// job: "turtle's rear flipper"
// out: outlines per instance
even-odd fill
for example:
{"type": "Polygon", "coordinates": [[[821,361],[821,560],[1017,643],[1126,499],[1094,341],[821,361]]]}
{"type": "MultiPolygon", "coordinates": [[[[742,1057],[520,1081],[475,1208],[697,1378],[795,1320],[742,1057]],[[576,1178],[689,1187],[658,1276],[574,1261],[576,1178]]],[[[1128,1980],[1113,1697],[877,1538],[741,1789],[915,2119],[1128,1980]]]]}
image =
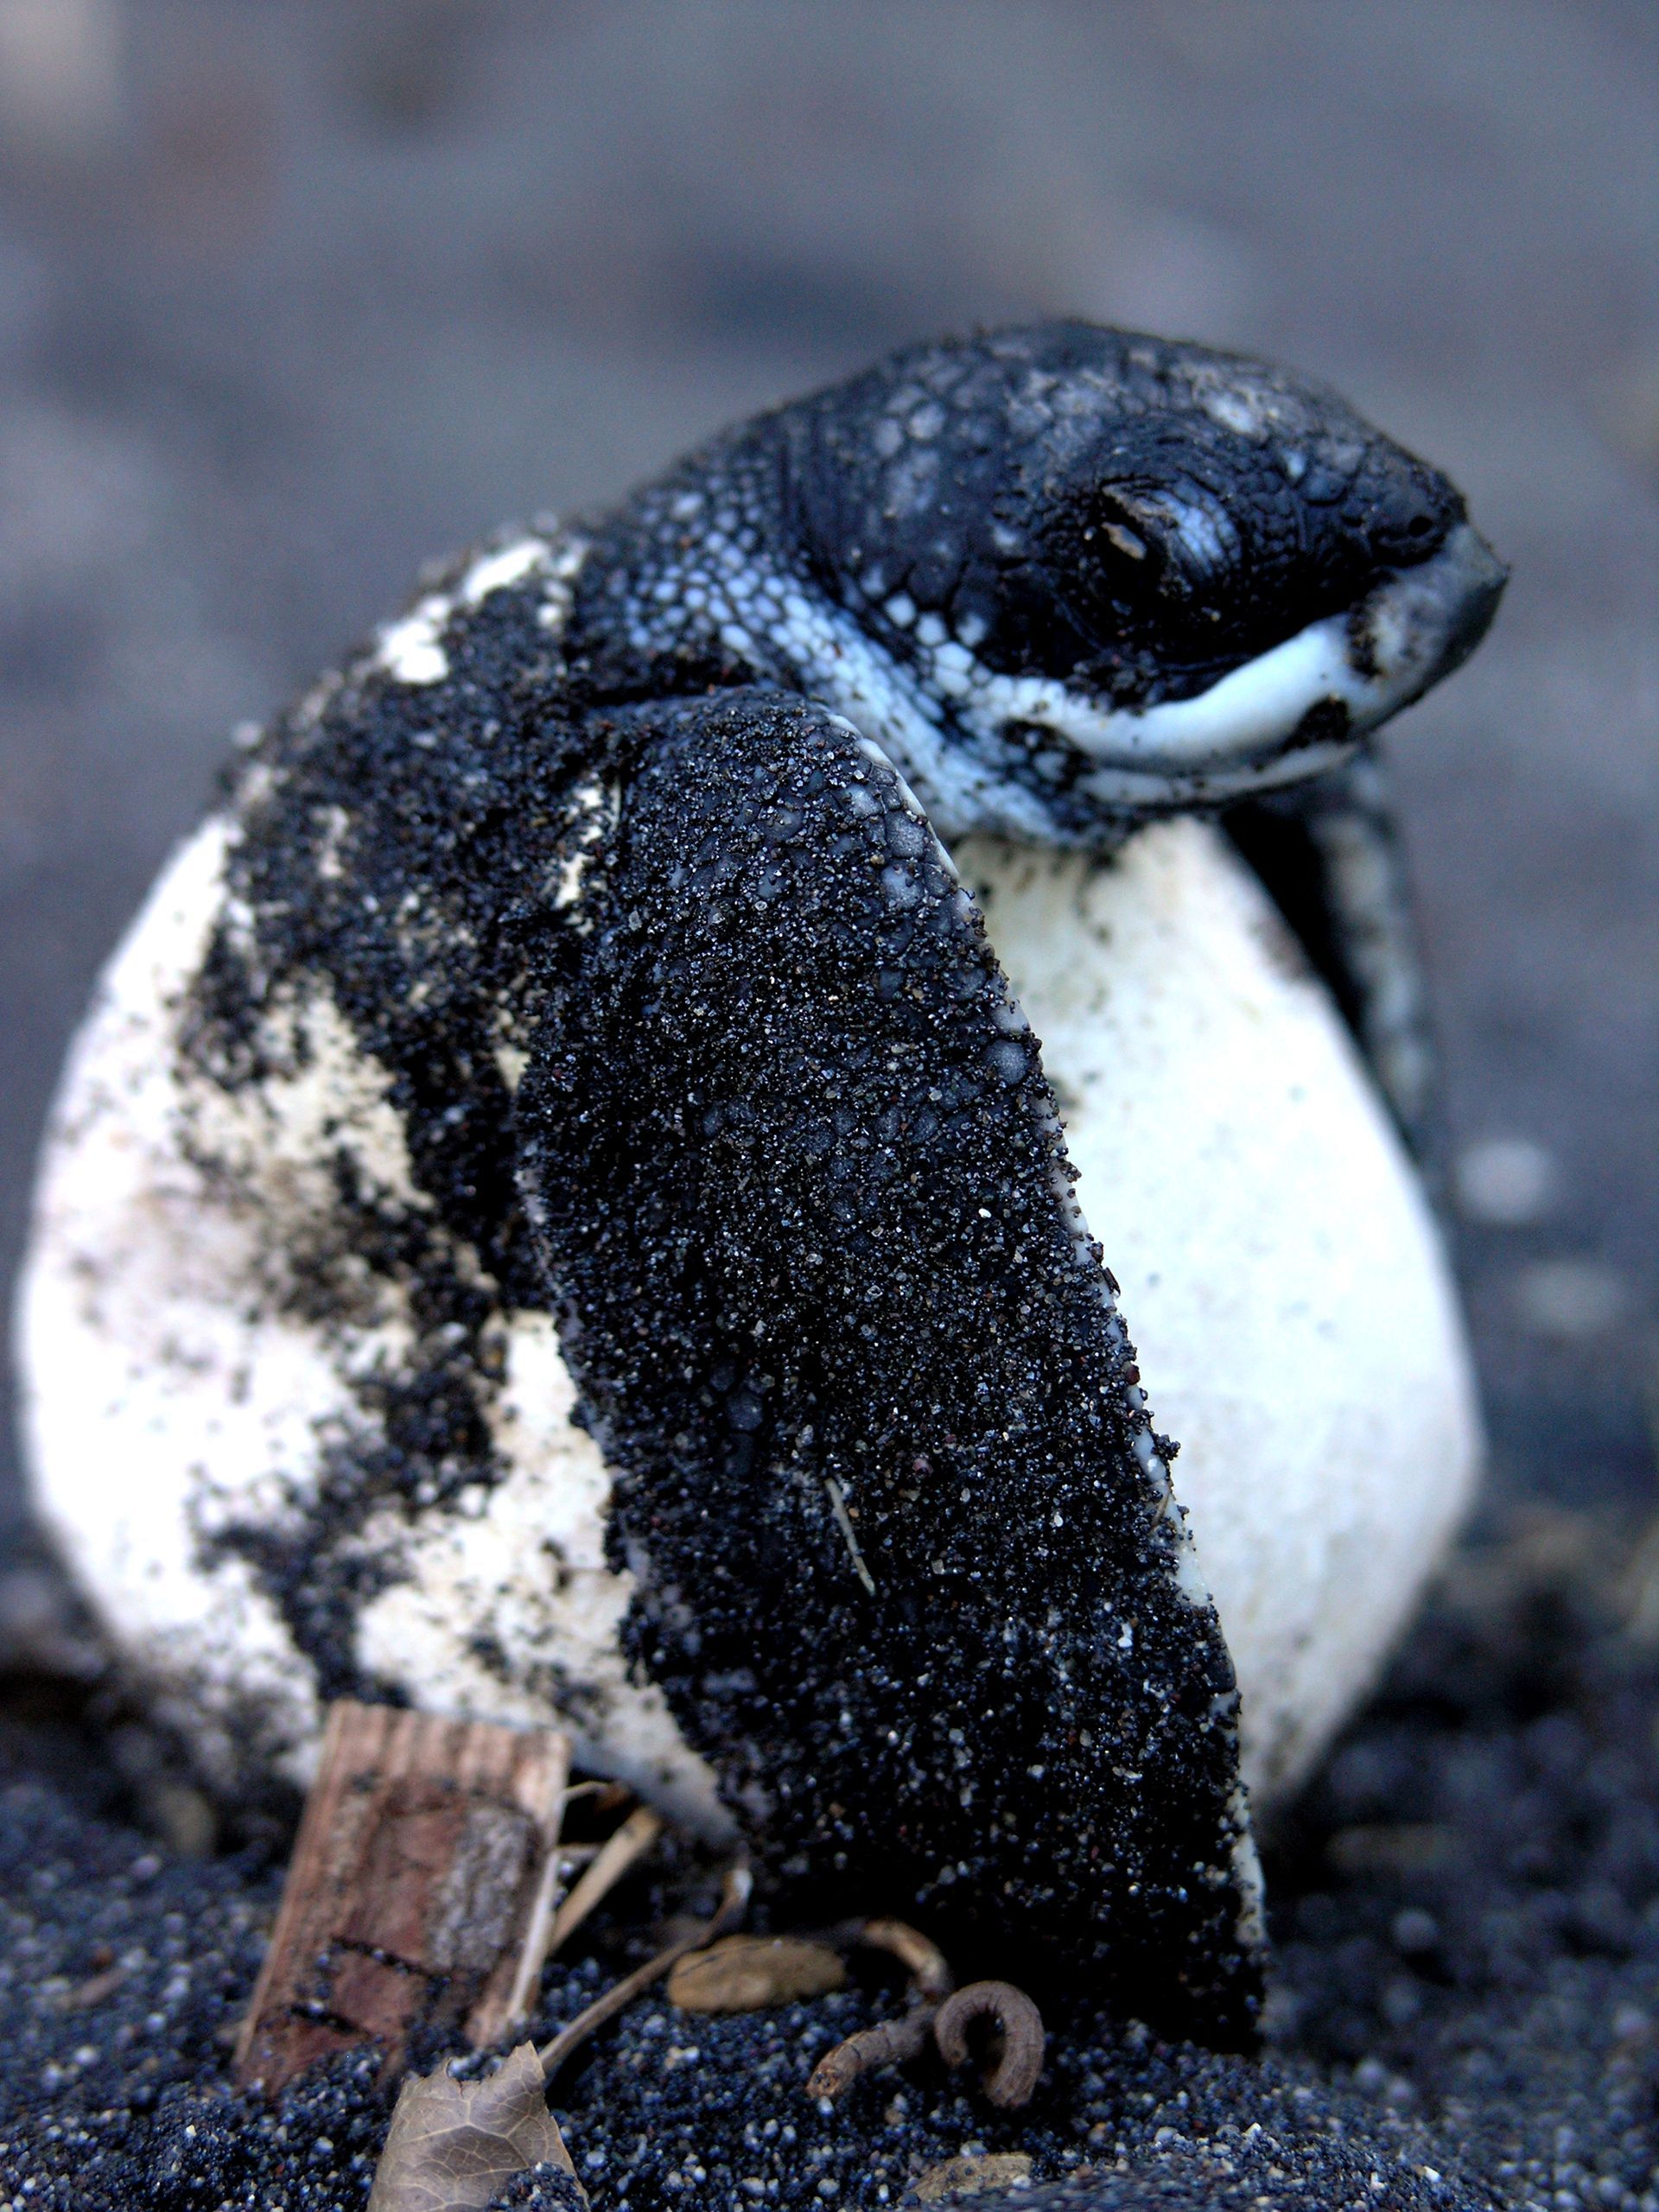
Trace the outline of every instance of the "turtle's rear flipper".
{"type": "Polygon", "coordinates": [[[1064,1983],[1224,2044],[1248,2039],[1259,1980],[1253,1860],[1238,1790],[1233,1673],[1151,1433],[1109,1278],[1078,1218],[1039,1054],[950,863],[887,759],[836,716],[771,694],[740,692],[651,711],[612,836],[586,874],[579,973],[558,989],[518,1096],[523,1189],[591,1421],[617,1475],[613,1554],[639,1577],[626,1637],[690,1738],[715,1762],[728,1800],[814,1917],[884,1908],[918,1915],[969,1969],[1064,1983]]]}

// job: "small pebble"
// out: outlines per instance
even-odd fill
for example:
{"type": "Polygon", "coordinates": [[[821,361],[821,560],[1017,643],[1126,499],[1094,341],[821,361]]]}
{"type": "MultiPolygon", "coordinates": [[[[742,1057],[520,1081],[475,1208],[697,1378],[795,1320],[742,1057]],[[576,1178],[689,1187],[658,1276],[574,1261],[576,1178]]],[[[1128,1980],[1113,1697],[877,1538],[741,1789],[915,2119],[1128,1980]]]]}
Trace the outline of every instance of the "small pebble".
{"type": "Polygon", "coordinates": [[[1033,2169],[1032,2158],[1022,2152],[964,2155],[938,2163],[918,2176],[913,2191],[918,2202],[931,2203],[1006,2190],[1029,2182],[1033,2169]]]}
{"type": "Polygon", "coordinates": [[[1547,1216],[1556,1194],[1559,1178],[1554,1156],[1541,1144],[1520,1135],[1494,1135],[1473,1141],[1461,1150],[1455,1163],[1454,1183],[1459,1211],[1467,1221],[1484,1226],[1516,1228],[1532,1225],[1547,1216]]]}
{"type": "Polygon", "coordinates": [[[1586,1344],[1607,1334],[1624,1316],[1629,1303],[1629,1287],[1622,1275],[1608,1265],[1588,1258],[1566,1257],[1535,1262],[1520,1269],[1515,1280],[1515,1300],[1519,1317],[1535,1334],[1566,1344],[1586,1344]]]}

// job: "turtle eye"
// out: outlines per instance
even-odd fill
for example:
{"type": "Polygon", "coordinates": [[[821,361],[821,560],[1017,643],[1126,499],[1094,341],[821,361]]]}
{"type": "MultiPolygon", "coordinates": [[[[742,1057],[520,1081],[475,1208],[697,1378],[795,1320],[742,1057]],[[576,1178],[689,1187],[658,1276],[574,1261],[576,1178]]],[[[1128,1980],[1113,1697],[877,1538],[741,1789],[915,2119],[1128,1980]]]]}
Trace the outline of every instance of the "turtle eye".
{"type": "Polygon", "coordinates": [[[1161,546],[1144,508],[1133,499],[1116,493],[1097,494],[1082,524],[1081,537],[1086,558],[1107,569],[1115,586],[1144,589],[1154,582],[1163,565],[1161,546]]]}
{"type": "Polygon", "coordinates": [[[1147,503],[1123,486],[1096,484],[1057,505],[1045,535],[1052,581],[1058,596],[1084,638],[1098,647],[1122,639],[1128,628],[1156,620],[1170,581],[1165,520],[1147,509],[1147,503]]]}
{"type": "Polygon", "coordinates": [[[1146,563],[1153,557],[1153,549],[1147,537],[1135,530],[1128,521],[1109,512],[1084,531],[1085,541],[1091,541],[1103,537],[1109,546],[1126,559],[1137,563],[1146,563]]]}

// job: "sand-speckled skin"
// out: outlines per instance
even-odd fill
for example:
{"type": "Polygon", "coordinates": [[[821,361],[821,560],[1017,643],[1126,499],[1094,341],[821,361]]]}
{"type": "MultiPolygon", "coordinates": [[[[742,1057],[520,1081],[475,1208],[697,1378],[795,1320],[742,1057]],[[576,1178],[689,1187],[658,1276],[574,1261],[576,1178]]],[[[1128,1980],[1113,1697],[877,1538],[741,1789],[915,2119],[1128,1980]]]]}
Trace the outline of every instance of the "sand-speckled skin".
{"type": "MultiPolygon", "coordinates": [[[[1071,1197],[1060,1122],[1033,1040],[944,847],[969,830],[1107,849],[1149,815],[1217,806],[1350,766],[1359,734],[1455,664],[1489,619],[1501,578],[1448,486],[1317,390],[1204,350],[1063,325],[922,351],[730,435],[589,531],[531,532],[459,565],[260,741],[117,963],[66,1081],[23,1319],[41,1496],[112,1625],[181,1710],[211,1713],[219,1768],[302,1767],[323,1695],[424,1694],[410,1657],[467,1615],[459,1694],[480,1709],[568,1713],[593,1756],[705,1819],[746,1827],[772,1872],[816,1897],[925,1911],[988,1960],[1099,1972],[1134,2008],[1229,2041],[1249,2032],[1260,1961],[1231,1664],[1171,1490],[1109,1273],[1071,1197]],[[189,1435],[153,1559],[138,1515],[105,1544],[88,1453],[124,1433],[189,1435]],[[582,1427],[537,1437],[536,1380],[554,1371],[582,1427]]],[[[1339,949],[1354,936],[1317,864],[1302,886],[1339,949]]]]}

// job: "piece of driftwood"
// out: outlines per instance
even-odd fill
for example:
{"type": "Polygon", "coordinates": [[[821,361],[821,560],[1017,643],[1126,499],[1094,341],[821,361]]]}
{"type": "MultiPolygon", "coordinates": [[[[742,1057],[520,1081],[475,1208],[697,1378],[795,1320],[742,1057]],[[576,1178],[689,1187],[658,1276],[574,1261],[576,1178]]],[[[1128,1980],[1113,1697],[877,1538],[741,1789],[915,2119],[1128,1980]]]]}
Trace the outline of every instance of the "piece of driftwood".
{"type": "Polygon", "coordinates": [[[323,2056],[372,2043],[396,2071],[410,2031],[420,2024],[461,2027],[475,2047],[497,2042],[522,2020],[534,1995],[558,1903],[558,1839],[569,1771],[569,1742],[558,1732],[444,1719],[342,1700],[330,1708],[318,1773],[307,1802],[268,1954],[235,2049],[236,2081],[275,2091],[323,2056]]]}

